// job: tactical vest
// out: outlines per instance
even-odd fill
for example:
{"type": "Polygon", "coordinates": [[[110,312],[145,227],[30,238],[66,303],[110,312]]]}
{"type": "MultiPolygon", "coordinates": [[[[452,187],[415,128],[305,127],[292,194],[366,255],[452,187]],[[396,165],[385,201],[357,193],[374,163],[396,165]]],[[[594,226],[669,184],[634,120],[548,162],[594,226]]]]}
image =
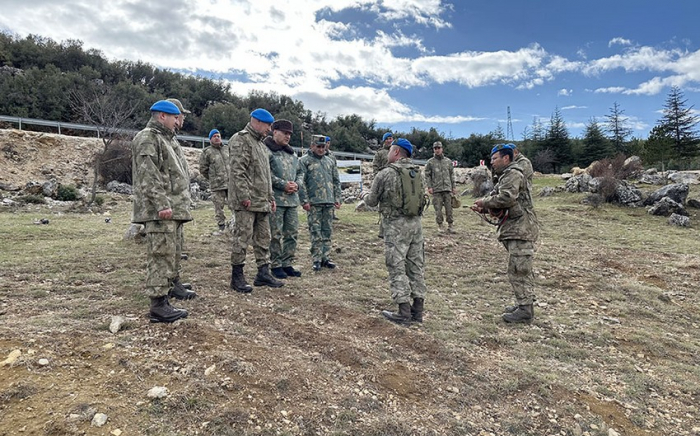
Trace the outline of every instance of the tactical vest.
{"type": "Polygon", "coordinates": [[[422,177],[419,168],[414,166],[408,167],[400,166],[392,163],[387,165],[397,171],[401,186],[401,194],[400,198],[396,198],[393,205],[405,216],[421,216],[426,204],[422,177]]]}

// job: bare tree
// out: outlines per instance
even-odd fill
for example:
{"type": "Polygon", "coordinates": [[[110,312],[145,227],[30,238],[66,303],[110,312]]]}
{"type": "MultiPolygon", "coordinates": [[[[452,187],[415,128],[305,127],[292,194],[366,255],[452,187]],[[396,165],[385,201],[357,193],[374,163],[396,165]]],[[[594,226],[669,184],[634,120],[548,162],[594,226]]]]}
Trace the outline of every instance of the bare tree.
{"type": "Polygon", "coordinates": [[[130,101],[126,94],[114,88],[95,83],[96,86],[71,92],[71,107],[81,122],[91,125],[97,128],[98,137],[103,141],[103,150],[94,154],[93,158],[94,176],[90,198],[87,204],[91,205],[95,200],[100,171],[100,167],[111,163],[119,158],[113,157],[105,161],[104,157],[108,156],[110,148],[115,141],[130,141],[134,135],[135,124],[132,116],[140,105],[140,101],[130,101]]]}

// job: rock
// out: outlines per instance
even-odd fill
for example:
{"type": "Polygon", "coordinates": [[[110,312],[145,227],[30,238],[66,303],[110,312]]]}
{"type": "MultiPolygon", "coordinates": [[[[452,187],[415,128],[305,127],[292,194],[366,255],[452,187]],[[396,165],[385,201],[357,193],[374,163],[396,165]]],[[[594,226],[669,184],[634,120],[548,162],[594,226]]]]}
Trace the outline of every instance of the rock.
{"type": "Polygon", "coordinates": [[[652,175],[657,174],[658,170],[655,168],[650,168],[646,170],[645,169],[644,174],[652,175]]]}
{"type": "Polygon", "coordinates": [[[582,174],[578,176],[572,176],[566,180],[565,189],[568,192],[574,193],[583,192],[592,192],[589,186],[592,179],[589,174],[582,174]]]}
{"type": "Polygon", "coordinates": [[[650,194],[644,201],[644,206],[649,206],[654,204],[664,197],[668,197],[675,202],[684,205],[689,191],[689,185],[682,183],[678,184],[674,184],[668,185],[650,194]]]}
{"type": "Polygon", "coordinates": [[[132,223],[123,236],[123,240],[133,240],[136,242],[141,242],[144,238],[146,236],[145,232],[145,228],[142,224],[132,223]]]}
{"type": "Polygon", "coordinates": [[[642,194],[640,190],[634,186],[630,184],[625,181],[619,181],[615,189],[614,197],[614,201],[617,203],[628,206],[642,206],[642,194]]]}
{"type": "Polygon", "coordinates": [[[4,366],[11,365],[21,356],[21,351],[17,349],[12,351],[4,361],[0,362],[0,366],[4,366]]]}
{"type": "Polygon", "coordinates": [[[108,418],[107,414],[101,413],[96,413],[93,417],[93,418],[91,422],[91,426],[100,427],[101,427],[107,422],[108,418]]]}
{"type": "Polygon", "coordinates": [[[20,191],[20,188],[11,184],[5,183],[0,183],[0,190],[8,191],[11,192],[15,192],[20,191]]]}
{"type": "Polygon", "coordinates": [[[5,198],[1,200],[3,205],[11,206],[15,204],[16,204],[16,202],[9,198],[5,198]]]}
{"type": "Polygon", "coordinates": [[[575,176],[571,173],[564,173],[560,175],[561,179],[569,181],[568,180],[571,178],[575,176]]]}
{"type": "Polygon", "coordinates": [[[661,293],[657,298],[661,301],[665,302],[666,303],[670,303],[673,301],[668,293],[661,293]]]}
{"type": "Polygon", "coordinates": [[[613,429],[608,429],[608,436],[620,436],[618,432],[613,429]]]}
{"type": "Polygon", "coordinates": [[[688,227],[690,224],[690,217],[681,215],[674,213],[672,214],[671,214],[667,221],[669,225],[684,227],[688,227]]]}
{"type": "Polygon", "coordinates": [[[121,316],[112,316],[111,321],[109,328],[110,332],[114,334],[116,334],[121,328],[125,321],[125,320],[126,319],[121,316]]]}
{"type": "Polygon", "coordinates": [[[48,366],[50,362],[49,361],[49,360],[45,358],[40,358],[37,363],[41,366],[48,366]]]}
{"type": "Polygon", "coordinates": [[[43,191],[42,184],[39,183],[34,181],[29,181],[25,186],[23,190],[24,193],[28,195],[38,195],[42,194],[43,191]]]}
{"type": "Polygon", "coordinates": [[[655,174],[642,174],[639,180],[640,183],[656,185],[660,185],[664,183],[664,179],[661,175],[655,174]]]}
{"type": "Polygon", "coordinates": [[[123,432],[119,429],[116,429],[110,432],[110,434],[114,436],[121,436],[123,432]]]}
{"type": "Polygon", "coordinates": [[[58,183],[55,179],[46,182],[42,184],[42,193],[45,197],[49,197],[54,198],[57,196],[59,184],[58,183]]]}
{"type": "Polygon", "coordinates": [[[698,174],[694,173],[682,172],[670,172],[667,177],[669,181],[679,184],[696,184],[700,183],[700,181],[698,178],[698,174]]]}
{"type": "Polygon", "coordinates": [[[132,186],[126,183],[121,183],[115,180],[109,182],[106,186],[106,191],[113,192],[121,194],[132,195],[133,191],[132,186]]]}
{"type": "Polygon", "coordinates": [[[687,202],[687,206],[698,209],[700,209],[700,200],[694,199],[688,199],[687,202]]]}
{"type": "Polygon", "coordinates": [[[648,209],[648,213],[652,215],[659,216],[669,216],[675,214],[686,216],[689,215],[683,206],[672,199],[668,197],[663,197],[652,206],[648,209]]]}
{"type": "Polygon", "coordinates": [[[165,387],[161,387],[157,386],[152,388],[148,391],[147,397],[152,398],[159,399],[167,397],[169,393],[167,388],[165,387]]]}
{"type": "Polygon", "coordinates": [[[213,373],[216,368],[216,365],[214,364],[209,367],[205,369],[204,374],[205,376],[209,376],[212,372],[213,373]]]}
{"type": "Polygon", "coordinates": [[[556,190],[552,187],[544,187],[540,190],[539,195],[541,197],[548,197],[553,195],[555,191],[556,190]]]}

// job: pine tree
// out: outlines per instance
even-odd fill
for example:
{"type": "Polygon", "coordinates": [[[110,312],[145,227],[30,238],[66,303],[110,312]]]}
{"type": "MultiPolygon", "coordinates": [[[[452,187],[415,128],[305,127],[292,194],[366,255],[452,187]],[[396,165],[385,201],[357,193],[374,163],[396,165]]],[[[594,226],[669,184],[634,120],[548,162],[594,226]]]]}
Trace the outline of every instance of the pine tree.
{"type": "Polygon", "coordinates": [[[586,125],[583,143],[583,149],[582,165],[587,166],[591,164],[592,162],[606,158],[611,154],[611,143],[605,136],[601,128],[596,119],[591,119],[586,125]]]}
{"type": "Polygon", "coordinates": [[[673,141],[672,146],[675,153],[681,160],[686,160],[698,154],[698,146],[700,139],[695,128],[700,120],[692,112],[693,106],[686,107],[687,101],[679,87],[675,86],[670,89],[663,111],[663,117],[658,121],[657,126],[673,141]]]}
{"type": "Polygon", "coordinates": [[[561,165],[570,163],[571,159],[570,153],[571,151],[571,145],[569,137],[569,134],[559,108],[557,107],[550,120],[550,124],[545,135],[545,148],[550,150],[554,153],[555,159],[552,166],[553,171],[556,172],[561,165]]]}
{"type": "Polygon", "coordinates": [[[608,137],[612,144],[615,151],[624,154],[628,154],[629,150],[626,143],[629,136],[631,135],[632,131],[628,124],[628,118],[624,116],[624,110],[620,109],[618,103],[614,102],[613,106],[610,110],[610,114],[606,116],[607,121],[605,127],[609,135],[608,137]]]}

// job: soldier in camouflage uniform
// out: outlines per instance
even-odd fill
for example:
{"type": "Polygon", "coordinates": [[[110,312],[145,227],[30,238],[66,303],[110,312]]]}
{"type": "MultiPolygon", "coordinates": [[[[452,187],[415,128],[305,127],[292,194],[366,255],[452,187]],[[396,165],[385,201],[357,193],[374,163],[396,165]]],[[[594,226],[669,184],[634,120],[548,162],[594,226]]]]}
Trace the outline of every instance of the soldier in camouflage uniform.
{"type": "Polygon", "coordinates": [[[147,235],[147,259],[146,294],[151,300],[149,315],[151,322],[172,322],[187,316],[187,310],[174,308],[170,305],[168,295],[173,286],[173,280],[177,275],[177,226],[192,219],[189,210],[189,179],[186,171],[173,148],[175,129],[180,112],[176,105],[164,100],[155,103],[151,108],[151,118],[146,127],[136,135],[132,143],[132,173],[134,194],[132,222],[143,224],[147,235]]]}
{"type": "MultiPolygon", "coordinates": [[[[409,216],[405,215],[402,209],[402,182],[398,171],[390,167],[382,170],[375,178],[370,192],[362,194],[367,205],[374,206],[379,205],[384,224],[385,256],[393,302],[398,305],[398,312],[383,311],[382,315],[391,321],[401,324],[408,324],[413,321],[422,322],[426,287],[424,279],[424,243],[421,220],[421,215],[409,216]]],[[[398,167],[414,169],[420,179],[420,168],[411,162],[412,146],[408,140],[400,137],[391,147],[388,154],[388,163],[398,167]]],[[[421,188],[419,195],[422,200],[424,194],[421,188]]],[[[421,211],[425,203],[421,200],[421,211]]]]}
{"type": "MultiPolygon", "coordinates": [[[[388,164],[388,153],[393,141],[393,134],[390,132],[386,132],[382,138],[383,143],[381,148],[375,153],[372,163],[373,173],[375,178],[381,170],[385,168],[388,164]]],[[[378,237],[383,239],[384,235],[382,218],[380,212],[379,227],[379,232],[378,237]]]]}
{"type": "Polygon", "coordinates": [[[269,159],[273,189],[277,210],[270,215],[271,239],[270,250],[272,273],[276,278],[301,277],[301,272],[292,267],[295,257],[299,225],[298,216],[299,197],[298,193],[299,187],[302,183],[301,173],[298,168],[298,159],[293,149],[289,144],[293,130],[293,124],[287,120],[276,120],[272,125],[272,136],[265,138],[264,142],[270,151],[269,159]]]}
{"type": "Polygon", "coordinates": [[[442,211],[443,207],[445,211],[445,217],[448,225],[447,232],[454,233],[453,220],[452,195],[456,195],[456,184],[454,176],[454,168],[451,160],[444,156],[442,143],[439,140],[433,143],[434,156],[427,161],[424,171],[429,194],[433,195],[433,205],[436,215],[436,221],[439,231],[443,231],[443,216],[442,211]]]}
{"type": "Polygon", "coordinates": [[[313,141],[307,154],[299,159],[299,167],[303,181],[300,191],[300,201],[304,210],[308,211],[308,221],[311,243],[311,251],[313,262],[313,270],[318,271],[323,267],[331,269],[337,267],[330,258],[332,235],[333,208],[340,209],[341,188],[337,166],[335,159],[326,155],[325,137],[319,137],[318,141],[313,141]]]}
{"type": "MultiPolygon", "coordinates": [[[[192,290],[191,284],[181,282],[179,276],[182,270],[180,260],[187,260],[188,255],[184,253],[185,245],[184,224],[180,223],[176,229],[177,239],[177,249],[178,253],[176,258],[178,275],[174,280],[174,286],[169,296],[179,299],[190,299],[197,296],[192,290]]],[[[189,191],[189,183],[191,179],[188,164],[180,144],[176,137],[173,137],[172,143],[172,147],[187,175],[188,185],[188,193],[189,191]]],[[[175,131],[176,135],[183,128],[186,114],[190,114],[192,112],[185,109],[179,99],[170,98],[165,100],[174,104],[180,112],[175,127],[175,131]]],[[[191,200],[188,209],[192,206],[191,200]]]]}
{"type": "Polygon", "coordinates": [[[534,244],[537,240],[539,231],[538,222],[534,211],[530,187],[522,170],[514,161],[513,147],[508,144],[500,144],[492,149],[491,163],[494,170],[499,176],[498,182],[489,196],[476,201],[473,207],[477,212],[502,211],[500,222],[497,231],[498,240],[502,242],[509,254],[508,277],[515,295],[516,305],[507,307],[502,316],[503,320],[510,323],[530,322],[534,317],[533,303],[535,298],[534,291],[534,276],[532,266],[534,251],[534,244]]]}
{"type": "Polygon", "coordinates": [[[269,151],[262,141],[269,131],[274,118],[266,109],[256,109],[251,114],[250,121],[243,130],[233,135],[229,142],[230,173],[229,184],[230,206],[234,209],[235,221],[231,258],[232,270],[231,288],[238,292],[247,293],[252,292],[252,288],[246,281],[243,271],[248,245],[253,245],[258,272],[252,284],[259,286],[282,287],[283,283],[277,280],[270,274],[269,267],[270,226],[269,215],[277,209],[273,193],[269,161],[269,151]]]}
{"type": "Polygon", "coordinates": [[[216,129],[212,129],[209,134],[210,146],[204,149],[200,156],[199,163],[200,172],[209,182],[215,213],[215,218],[220,231],[225,230],[226,224],[226,217],[224,213],[224,205],[228,203],[229,167],[229,146],[223,144],[220,132],[216,129]]]}

